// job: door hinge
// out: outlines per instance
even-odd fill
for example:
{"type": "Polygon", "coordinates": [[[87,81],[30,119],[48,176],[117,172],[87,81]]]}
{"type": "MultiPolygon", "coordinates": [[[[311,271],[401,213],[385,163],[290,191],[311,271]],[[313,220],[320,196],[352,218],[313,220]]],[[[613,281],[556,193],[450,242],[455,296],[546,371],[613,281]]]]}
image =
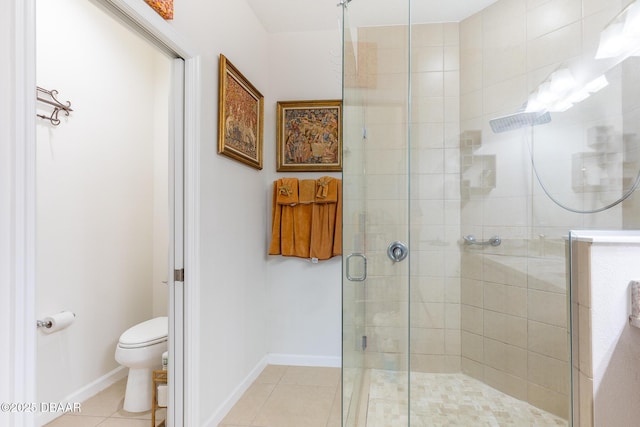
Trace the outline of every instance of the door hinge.
{"type": "Polygon", "coordinates": [[[361,344],[362,350],[365,350],[367,347],[367,336],[365,335],[366,336],[362,336],[361,344]]]}
{"type": "Polygon", "coordinates": [[[174,270],[174,281],[177,282],[184,282],[184,269],[178,269],[174,270]]]}

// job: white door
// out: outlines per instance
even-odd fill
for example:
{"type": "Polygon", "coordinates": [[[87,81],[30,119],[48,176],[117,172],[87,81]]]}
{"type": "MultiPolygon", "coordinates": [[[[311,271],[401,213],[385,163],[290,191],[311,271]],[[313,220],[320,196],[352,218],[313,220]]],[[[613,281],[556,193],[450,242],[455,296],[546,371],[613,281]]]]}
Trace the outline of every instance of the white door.
{"type": "Polygon", "coordinates": [[[167,418],[167,427],[182,426],[184,407],[184,330],[185,326],[184,263],[184,152],[184,113],[184,85],[185,65],[181,57],[173,60],[172,92],[171,103],[175,114],[169,114],[173,119],[173,128],[171,134],[170,145],[173,156],[172,164],[173,168],[170,178],[172,198],[170,204],[173,208],[169,227],[172,231],[172,246],[173,250],[170,256],[170,264],[174,268],[173,274],[169,281],[170,290],[169,297],[170,322],[169,327],[169,358],[170,362],[169,375],[169,404],[167,418]]]}

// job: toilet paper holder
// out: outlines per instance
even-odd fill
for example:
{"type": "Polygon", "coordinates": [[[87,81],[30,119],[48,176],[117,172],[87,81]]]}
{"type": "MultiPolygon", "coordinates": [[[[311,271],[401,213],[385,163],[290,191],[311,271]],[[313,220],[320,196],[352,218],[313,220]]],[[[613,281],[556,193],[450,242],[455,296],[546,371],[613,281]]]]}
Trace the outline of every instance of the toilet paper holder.
{"type": "Polygon", "coordinates": [[[64,329],[70,325],[75,320],[76,314],[70,311],[66,310],[60,312],[36,321],[37,328],[43,328],[43,332],[49,333],[64,329]]]}
{"type": "Polygon", "coordinates": [[[37,327],[40,328],[51,328],[52,326],[52,321],[41,320],[37,320],[37,327]]]}

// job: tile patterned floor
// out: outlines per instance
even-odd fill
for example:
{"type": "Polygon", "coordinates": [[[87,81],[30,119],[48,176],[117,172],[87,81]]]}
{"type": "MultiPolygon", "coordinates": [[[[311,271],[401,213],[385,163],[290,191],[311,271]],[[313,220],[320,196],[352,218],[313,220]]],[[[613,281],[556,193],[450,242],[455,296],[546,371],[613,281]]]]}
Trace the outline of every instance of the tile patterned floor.
{"type": "MultiPolygon", "coordinates": [[[[150,427],[151,419],[151,411],[140,413],[131,413],[123,410],[124,394],[126,386],[126,378],[124,378],[81,404],[81,413],[70,413],[62,416],[47,424],[45,427],[150,427]]],[[[156,413],[156,424],[159,424],[166,416],[166,410],[162,409],[156,413]]]]}
{"type": "MultiPolygon", "coordinates": [[[[505,426],[522,427],[527,426],[546,427],[567,426],[567,421],[532,406],[527,403],[504,394],[481,382],[463,374],[444,374],[412,373],[410,393],[411,397],[411,427],[452,426],[505,426]]],[[[389,371],[371,370],[369,398],[366,427],[396,427],[407,426],[407,373],[389,371]]]]}
{"type": "MultiPolygon", "coordinates": [[[[275,366],[268,366],[218,427],[340,427],[340,370],[333,368],[314,368],[275,366]]],[[[442,426],[471,427],[526,427],[530,426],[543,427],[568,426],[566,421],[498,391],[474,379],[461,374],[435,374],[413,373],[411,388],[412,408],[410,419],[412,427],[438,427],[442,426]]],[[[407,405],[407,373],[376,370],[371,370],[369,380],[369,392],[366,411],[366,423],[357,427],[407,427],[409,420],[407,405]]]]}
{"type": "MultiPolygon", "coordinates": [[[[341,374],[338,368],[281,366],[268,365],[217,427],[341,427],[341,374]]],[[[528,426],[545,427],[568,426],[566,421],[504,394],[476,380],[461,374],[437,374],[413,373],[411,385],[412,410],[411,427],[436,427],[445,426],[468,427],[501,426],[524,427],[528,426]]],[[[149,427],[152,413],[131,414],[122,409],[126,378],[82,403],[82,412],[78,414],[67,414],[49,423],[46,427],[149,427]]],[[[409,419],[407,412],[407,373],[376,370],[371,370],[369,380],[369,395],[366,414],[366,427],[407,427],[409,419]]],[[[158,423],[165,418],[164,410],[159,410],[157,416],[158,423]]]]}
{"type": "Polygon", "coordinates": [[[222,421],[218,427],[245,427],[249,426],[270,427],[340,427],[341,420],[340,413],[341,405],[340,368],[280,366],[268,365],[222,421]]]}

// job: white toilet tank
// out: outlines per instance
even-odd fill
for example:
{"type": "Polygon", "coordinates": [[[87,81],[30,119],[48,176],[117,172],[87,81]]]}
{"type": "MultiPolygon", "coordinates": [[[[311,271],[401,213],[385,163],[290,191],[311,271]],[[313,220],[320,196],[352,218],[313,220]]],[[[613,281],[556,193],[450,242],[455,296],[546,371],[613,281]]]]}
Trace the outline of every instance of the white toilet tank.
{"type": "Polygon", "coordinates": [[[168,332],[168,317],[164,316],[151,319],[135,325],[126,330],[120,337],[118,345],[122,348],[137,348],[144,347],[160,343],[167,340],[168,332]]]}

